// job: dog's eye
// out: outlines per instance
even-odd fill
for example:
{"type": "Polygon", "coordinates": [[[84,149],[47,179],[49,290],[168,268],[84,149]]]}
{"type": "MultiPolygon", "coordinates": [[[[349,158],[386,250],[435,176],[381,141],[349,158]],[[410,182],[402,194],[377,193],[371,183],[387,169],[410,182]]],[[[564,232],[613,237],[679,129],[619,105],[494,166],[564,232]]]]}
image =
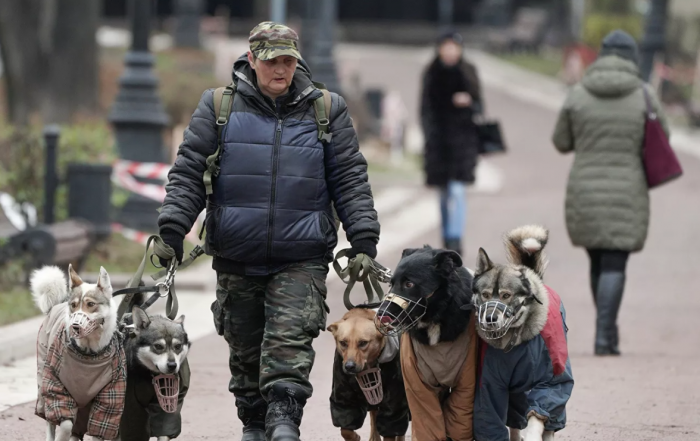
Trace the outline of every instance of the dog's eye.
{"type": "Polygon", "coordinates": [[[178,345],[174,345],[174,350],[176,351],[180,351],[182,349],[182,345],[180,344],[176,344],[178,345]]]}
{"type": "Polygon", "coordinates": [[[154,346],[153,346],[156,351],[162,351],[166,348],[161,344],[154,344],[154,346]]]}
{"type": "Polygon", "coordinates": [[[503,293],[502,295],[501,293],[501,298],[505,300],[509,299],[511,296],[511,294],[509,293],[503,293]]]}
{"type": "Polygon", "coordinates": [[[358,344],[359,347],[362,348],[366,347],[368,345],[368,341],[360,341],[358,344]]]}
{"type": "Polygon", "coordinates": [[[71,308],[76,309],[78,306],[79,305],[75,302],[74,301],[71,305],[71,308]]]}
{"type": "Polygon", "coordinates": [[[341,341],[339,342],[341,346],[341,347],[346,348],[347,348],[348,345],[346,341],[341,341]]]}
{"type": "Polygon", "coordinates": [[[410,281],[406,281],[404,284],[405,288],[409,289],[414,287],[414,283],[410,281]]]}
{"type": "Polygon", "coordinates": [[[490,293],[488,292],[483,292],[482,291],[481,296],[486,299],[490,297],[490,293]]]}
{"type": "Polygon", "coordinates": [[[90,308],[94,307],[96,304],[93,302],[88,302],[87,306],[90,308]]]}

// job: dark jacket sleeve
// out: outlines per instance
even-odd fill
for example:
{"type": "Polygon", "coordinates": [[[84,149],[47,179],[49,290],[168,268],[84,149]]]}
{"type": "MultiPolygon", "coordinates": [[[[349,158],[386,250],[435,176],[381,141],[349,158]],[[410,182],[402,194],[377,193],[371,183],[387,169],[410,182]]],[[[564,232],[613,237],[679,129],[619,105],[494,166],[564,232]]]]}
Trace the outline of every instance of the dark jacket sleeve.
{"type": "Polygon", "coordinates": [[[480,81],[476,67],[472,64],[465,61],[463,64],[463,71],[467,79],[469,86],[468,92],[472,98],[472,109],[474,113],[480,114],[484,113],[484,106],[480,81]]]}
{"type": "Polygon", "coordinates": [[[432,116],[432,109],[429,92],[431,78],[427,69],[423,72],[421,94],[420,113],[422,129],[425,137],[427,138],[430,132],[430,124],[432,116]]]}
{"type": "Polygon", "coordinates": [[[367,162],[359,150],[359,143],[344,99],[336,94],[332,94],[331,119],[330,128],[332,139],[325,148],[325,163],[327,184],[337,212],[350,242],[361,239],[379,239],[380,228],[367,173],[367,162]]]}
{"type": "Polygon", "coordinates": [[[170,230],[180,234],[184,237],[191,229],[198,216],[205,207],[206,201],[206,193],[203,181],[203,175],[206,168],[206,158],[216,151],[218,135],[215,120],[213,102],[213,88],[204,92],[187,128],[184,133],[184,139],[179,148],[176,160],[168,175],[169,181],[166,187],[166,196],[158,220],[159,231],[170,230]]]}

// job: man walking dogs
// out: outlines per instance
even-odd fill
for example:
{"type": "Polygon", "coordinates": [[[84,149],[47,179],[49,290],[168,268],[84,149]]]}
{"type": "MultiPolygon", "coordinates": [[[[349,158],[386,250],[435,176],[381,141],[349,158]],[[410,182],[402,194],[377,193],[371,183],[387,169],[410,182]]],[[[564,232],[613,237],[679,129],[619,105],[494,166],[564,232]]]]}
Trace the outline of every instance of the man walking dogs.
{"type": "Polygon", "coordinates": [[[298,441],[303,408],[313,389],[308,379],[314,360],[313,340],[326,325],[326,277],[337,241],[333,204],[352,247],[351,258],[360,253],[375,257],[380,228],[367,175],[367,164],[361,152],[344,99],[336,94],[327,95],[320,84],[312,82],[311,73],[298,51],[298,36],[294,30],[278,23],[262,22],[250,32],[250,51],[233,63],[233,83],[221,94],[212,89],[205,91],[190,122],[169,177],[166,196],[158,222],[162,239],[175,250],[178,261],[182,260],[184,235],[191,229],[199,213],[207,206],[205,245],[218,277],[216,300],[212,305],[215,327],[230,345],[230,391],[234,394],[245,441],[298,441]]]}

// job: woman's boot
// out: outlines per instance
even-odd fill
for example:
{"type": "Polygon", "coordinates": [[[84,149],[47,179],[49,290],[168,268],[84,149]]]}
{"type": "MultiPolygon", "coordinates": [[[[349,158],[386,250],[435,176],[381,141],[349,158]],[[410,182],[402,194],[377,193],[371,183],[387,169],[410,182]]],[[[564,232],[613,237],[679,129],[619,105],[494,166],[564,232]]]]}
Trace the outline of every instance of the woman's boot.
{"type": "Polygon", "coordinates": [[[618,344],[617,319],[625,284],[625,273],[616,271],[603,271],[600,275],[596,296],[597,310],[596,332],[595,343],[595,355],[620,355],[618,344]]]}
{"type": "Polygon", "coordinates": [[[236,405],[238,409],[238,417],[243,423],[243,430],[242,441],[265,441],[265,421],[267,410],[267,403],[261,396],[255,397],[236,397],[236,405]]]}

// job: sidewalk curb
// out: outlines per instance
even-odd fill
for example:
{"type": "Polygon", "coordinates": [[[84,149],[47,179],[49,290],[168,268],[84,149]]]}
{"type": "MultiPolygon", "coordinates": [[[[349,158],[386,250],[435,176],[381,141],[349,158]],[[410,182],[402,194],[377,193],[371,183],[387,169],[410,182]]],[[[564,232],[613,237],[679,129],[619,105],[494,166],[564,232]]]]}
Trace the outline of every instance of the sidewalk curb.
{"type": "MultiPolygon", "coordinates": [[[[44,315],[41,315],[0,327],[0,365],[4,365],[10,362],[35,355],[37,334],[44,319],[44,315]]],[[[176,290],[181,291],[200,291],[204,294],[215,291],[215,279],[209,280],[202,278],[202,269],[190,268],[190,271],[184,271],[176,275],[176,290]]],[[[124,287],[132,275],[128,274],[114,274],[109,277],[115,290],[124,287]]],[[[80,277],[87,283],[95,283],[98,275],[94,273],[87,273],[80,277]]],[[[160,313],[164,311],[163,302],[159,302],[154,307],[156,312],[160,313]]],[[[150,286],[155,284],[148,275],[143,278],[145,285],[150,286]]]]}

